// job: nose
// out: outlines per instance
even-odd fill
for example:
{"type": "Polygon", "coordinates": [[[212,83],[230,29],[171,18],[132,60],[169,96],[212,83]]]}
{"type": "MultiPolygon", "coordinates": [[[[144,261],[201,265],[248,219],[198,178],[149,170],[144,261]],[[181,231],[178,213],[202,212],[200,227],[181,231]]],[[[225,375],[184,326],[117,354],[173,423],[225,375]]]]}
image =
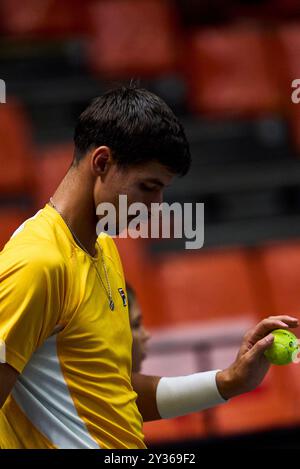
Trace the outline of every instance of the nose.
{"type": "Polygon", "coordinates": [[[163,203],[163,193],[161,190],[160,192],[149,200],[148,201],[146,204],[148,211],[148,217],[150,220],[151,216],[151,207],[153,203],[159,204],[163,203]]]}
{"type": "Polygon", "coordinates": [[[158,203],[162,203],[163,201],[163,194],[164,196],[163,191],[164,190],[160,190],[158,195],[158,199],[157,201],[158,203]]]}

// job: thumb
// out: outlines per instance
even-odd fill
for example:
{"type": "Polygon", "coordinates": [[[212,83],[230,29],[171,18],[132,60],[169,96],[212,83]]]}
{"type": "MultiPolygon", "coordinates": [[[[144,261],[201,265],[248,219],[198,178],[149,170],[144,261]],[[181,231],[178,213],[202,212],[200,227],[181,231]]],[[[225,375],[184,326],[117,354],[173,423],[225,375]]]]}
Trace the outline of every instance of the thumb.
{"type": "Polygon", "coordinates": [[[255,344],[250,350],[249,353],[251,358],[254,359],[258,358],[263,355],[264,352],[272,345],[274,340],[274,336],[271,334],[269,334],[257,342],[255,344]]]}

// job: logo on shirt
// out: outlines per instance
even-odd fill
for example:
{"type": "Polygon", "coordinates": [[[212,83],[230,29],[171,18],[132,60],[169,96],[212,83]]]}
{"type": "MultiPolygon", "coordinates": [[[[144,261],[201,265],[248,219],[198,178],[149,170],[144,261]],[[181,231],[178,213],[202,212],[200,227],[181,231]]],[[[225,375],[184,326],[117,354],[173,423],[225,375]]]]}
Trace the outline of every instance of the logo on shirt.
{"type": "Polygon", "coordinates": [[[124,307],[128,306],[127,305],[127,299],[124,291],[123,288],[118,288],[118,290],[120,294],[123,304],[124,307]]]}

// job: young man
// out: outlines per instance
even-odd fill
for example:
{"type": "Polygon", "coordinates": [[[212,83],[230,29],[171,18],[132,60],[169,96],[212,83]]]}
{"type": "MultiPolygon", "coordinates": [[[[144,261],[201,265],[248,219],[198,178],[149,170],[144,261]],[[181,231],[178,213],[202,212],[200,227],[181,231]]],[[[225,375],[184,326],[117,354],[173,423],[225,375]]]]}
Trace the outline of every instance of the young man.
{"type": "Polygon", "coordinates": [[[297,326],[297,319],[286,316],[271,317],[261,322],[245,336],[236,360],[228,369],[212,371],[179,378],[160,378],[131,373],[131,336],[127,307],[123,300],[125,285],[121,263],[113,240],[107,235],[96,236],[96,207],[103,201],[118,206],[118,194],[127,194],[129,204],[136,201],[143,202],[150,209],[151,203],[162,201],[163,188],[171,182],[175,175],[185,175],[190,165],[189,149],[182,127],[172,112],[161,99],[145,90],[128,87],[111,91],[93,101],[80,117],[75,132],[74,162],[49,203],[22,226],[7,244],[0,256],[0,338],[6,345],[6,363],[0,365],[0,447],[5,448],[144,448],[142,421],[180,415],[209,407],[254,388],[261,382],[269,367],[263,353],[272,342],[271,330],[297,326]]]}

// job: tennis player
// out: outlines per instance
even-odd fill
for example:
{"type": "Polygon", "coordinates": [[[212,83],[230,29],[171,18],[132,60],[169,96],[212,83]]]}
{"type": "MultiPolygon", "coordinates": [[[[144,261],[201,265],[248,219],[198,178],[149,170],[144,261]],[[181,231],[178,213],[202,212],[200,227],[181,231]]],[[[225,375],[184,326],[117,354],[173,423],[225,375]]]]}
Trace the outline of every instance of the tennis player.
{"type": "Polygon", "coordinates": [[[132,338],[125,295],[125,285],[121,262],[114,241],[106,234],[96,235],[96,208],[102,201],[118,205],[118,194],[127,194],[129,203],[137,201],[147,204],[161,201],[164,187],[170,184],[175,175],[184,175],[190,167],[189,147],[182,127],[172,112],[161,99],[147,91],[133,86],[115,89],[94,100],[81,115],[75,130],[74,161],[49,203],[15,233],[0,255],[0,338],[6,351],[6,362],[0,365],[0,447],[9,448],[145,448],[142,427],[143,421],[178,416],[220,404],[233,397],[253,389],[261,382],[269,367],[263,353],[273,342],[273,329],[295,327],[299,321],[287,315],[267,318],[246,334],[235,362],[227,368],[174,378],[147,376],[131,372],[131,350],[132,338]]]}

